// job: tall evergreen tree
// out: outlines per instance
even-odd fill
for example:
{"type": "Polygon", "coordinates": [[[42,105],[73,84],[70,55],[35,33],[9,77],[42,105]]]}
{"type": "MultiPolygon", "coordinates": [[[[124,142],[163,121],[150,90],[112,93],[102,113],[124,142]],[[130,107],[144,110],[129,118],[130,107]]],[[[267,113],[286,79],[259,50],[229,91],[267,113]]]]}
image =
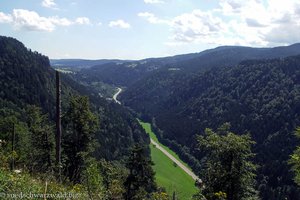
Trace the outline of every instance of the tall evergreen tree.
{"type": "Polygon", "coordinates": [[[41,108],[33,105],[28,105],[26,111],[27,115],[26,117],[26,121],[28,128],[29,132],[29,136],[28,140],[27,140],[30,144],[28,148],[28,157],[26,161],[28,167],[30,171],[35,171],[42,172],[51,171],[53,163],[53,149],[54,145],[53,128],[48,119],[48,115],[42,114],[41,108]]]}
{"type": "Polygon", "coordinates": [[[98,121],[96,115],[93,114],[90,109],[88,97],[82,96],[76,96],[71,99],[70,103],[69,108],[63,119],[65,126],[63,137],[63,150],[66,157],[66,169],[67,175],[71,181],[76,182],[81,182],[81,175],[84,169],[85,163],[90,155],[94,150],[95,141],[94,134],[97,129],[98,125],[98,121]]]}
{"type": "Polygon", "coordinates": [[[146,195],[156,190],[156,185],[154,179],[154,174],[155,174],[152,168],[153,163],[146,155],[145,148],[138,145],[135,145],[131,152],[131,153],[128,160],[126,164],[126,166],[129,170],[129,174],[124,184],[126,190],[125,197],[126,200],[139,200],[145,198],[146,195]]]}
{"type": "Polygon", "coordinates": [[[257,193],[254,188],[255,182],[255,173],[256,167],[250,160],[255,156],[251,151],[251,145],[255,143],[251,139],[250,135],[237,135],[229,131],[229,124],[224,124],[215,132],[210,129],[206,129],[204,136],[198,136],[198,140],[200,149],[205,155],[205,163],[203,167],[202,174],[204,185],[203,194],[210,200],[221,199],[236,200],[257,199],[257,193]]]}

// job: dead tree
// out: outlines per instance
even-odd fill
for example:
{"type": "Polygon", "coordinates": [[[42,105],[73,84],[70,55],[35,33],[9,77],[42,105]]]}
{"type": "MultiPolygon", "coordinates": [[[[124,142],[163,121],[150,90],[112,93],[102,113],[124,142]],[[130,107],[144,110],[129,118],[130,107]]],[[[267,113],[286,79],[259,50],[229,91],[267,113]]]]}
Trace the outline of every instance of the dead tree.
{"type": "Polygon", "coordinates": [[[60,76],[58,71],[56,71],[56,164],[58,172],[58,177],[60,182],[61,180],[61,139],[62,135],[61,120],[61,87],[60,76]]]}

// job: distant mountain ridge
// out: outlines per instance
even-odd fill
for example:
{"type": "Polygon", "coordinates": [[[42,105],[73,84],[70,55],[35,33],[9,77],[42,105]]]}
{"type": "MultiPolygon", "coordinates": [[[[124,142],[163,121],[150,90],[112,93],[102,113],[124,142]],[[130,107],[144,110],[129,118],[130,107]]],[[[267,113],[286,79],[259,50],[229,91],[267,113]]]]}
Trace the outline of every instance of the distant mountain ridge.
{"type": "MultiPolygon", "coordinates": [[[[295,52],[300,50],[300,43],[296,43],[288,46],[284,46],[265,48],[241,46],[221,46],[214,48],[205,50],[200,52],[183,54],[176,55],[172,56],[152,58],[147,58],[139,60],[134,60],[112,59],[71,59],[50,59],[50,64],[55,67],[58,66],[72,67],[83,68],[87,68],[95,66],[99,66],[104,64],[113,63],[117,63],[121,64],[127,62],[133,62],[133,63],[137,62],[158,61],[164,63],[162,64],[167,64],[179,62],[186,60],[192,59],[203,55],[217,52],[237,49],[238,50],[246,49],[250,50],[266,52],[273,52],[275,53],[274,57],[278,57],[280,56],[284,57],[292,55],[296,55],[295,52]]],[[[256,58],[247,58],[250,59],[260,59],[255,57],[256,58]]],[[[256,56],[260,56],[253,54],[256,56]]]]}
{"type": "Polygon", "coordinates": [[[96,65],[100,65],[108,63],[118,63],[127,62],[126,60],[110,59],[100,59],[96,60],[80,59],[50,59],[50,62],[51,66],[56,67],[64,67],[79,68],[88,68],[96,65]]]}
{"type": "Polygon", "coordinates": [[[129,86],[136,82],[153,73],[163,70],[179,70],[183,73],[197,73],[197,72],[215,67],[223,67],[235,65],[244,60],[255,59],[269,59],[296,55],[300,53],[300,43],[299,43],[288,46],[270,48],[258,48],[235,46],[223,46],[207,50],[201,52],[160,58],[150,58],[136,61],[116,62],[107,62],[84,69],[77,73],[76,79],[85,82],[101,81],[105,83],[121,86],[129,86]]]}

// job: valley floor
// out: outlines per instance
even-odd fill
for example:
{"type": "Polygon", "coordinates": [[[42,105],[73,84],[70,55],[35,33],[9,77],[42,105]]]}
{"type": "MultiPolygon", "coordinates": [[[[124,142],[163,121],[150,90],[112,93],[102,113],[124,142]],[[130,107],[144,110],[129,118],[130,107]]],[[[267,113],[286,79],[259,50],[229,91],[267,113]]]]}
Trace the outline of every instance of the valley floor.
{"type": "Polygon", "coordinates": [[[151,130],[151,126],[149,123],[145,123],[140,121],[140,123],[148,134],[149,134],[151,139],[151,143],[152,143],[150,147],[151,151],[151,157],[154,164],[153,168],[156,174],[155,175],[156,181],[160,187],[164,187],[169,195],[172,195],[174,191],[179,199],[186,200],[191,199],[192,196],[198,192],[198,190],[195,186],[195,180],[199,178],[189,169],[187,165],[179,159],[177,155],[158,141],[155,135],[151,130]]]}

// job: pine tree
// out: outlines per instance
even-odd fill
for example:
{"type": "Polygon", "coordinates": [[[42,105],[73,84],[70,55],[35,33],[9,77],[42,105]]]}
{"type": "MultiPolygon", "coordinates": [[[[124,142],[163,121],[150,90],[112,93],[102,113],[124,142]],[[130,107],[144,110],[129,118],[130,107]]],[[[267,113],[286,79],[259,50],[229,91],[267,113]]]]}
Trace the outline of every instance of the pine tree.
{"type": "Polygon", "coordinates": [[[95,145],[94,134],[96,132],[98,125],[98,121],[96,116],[90,110],[88,97],[80,96],[76,96],[71,99],[70,103],[69,108],[63,119],[65,127],[63,138],[63,152],[65,157],[67,175],[71,181],[76,182],[76,183],[81,181],[81,175],[84,169],[86,160],[91,156],[91,154],[94,150],[95,145]]]}
{"type": "Polygon", "coordinates": [[[142,199],[148,194],[156,190],[156,185],[154,179],[154,174],[155,174],[152,168],[153,162],[147,157],[145,152],[145,148],[138,145],[135,145],[131,152],[131,153],[128,160],[126,164],[126,166],[129,170],[129,174],[124,184],[126,190],[125,197],[126,200],[138,200],[142,199]]]}
{"type": "MultiPolygon", "coordinates": [[[[29,132],[29,137],[27,141],[31,144],[28,147],[28,153],[26,162],[28,167],[30,171],[41,172],[52,171],[53,163],[53,152],[54,142],[53,131],[53,127],[50,123],[47,115],[42,114],[41,108],[31,105],[26,108],[27,115],[26,120],[29,132]]],[[[23,153],[25,152],[20,152],[23,153]]]]}

